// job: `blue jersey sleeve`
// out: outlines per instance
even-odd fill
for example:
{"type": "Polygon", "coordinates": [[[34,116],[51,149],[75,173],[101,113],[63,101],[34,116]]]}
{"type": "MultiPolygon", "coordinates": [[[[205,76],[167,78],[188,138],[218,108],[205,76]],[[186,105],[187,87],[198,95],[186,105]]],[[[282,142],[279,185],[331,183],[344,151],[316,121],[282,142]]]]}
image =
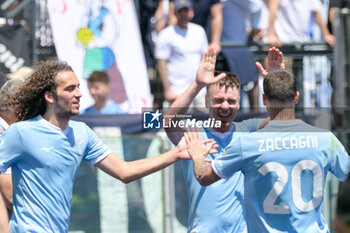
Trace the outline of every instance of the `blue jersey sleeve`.
{"type": "Polygon", "coordinates": [[[103,159],[111,153],[111,151],[102,141],[89,127],[85,125],[88,135],[89,140],[88,143],[86,153],[83,159],[88,161],[93,165],[94,165],[103,159]]]}
{"type": "Polygon", "coordinates": [[[332,134],[331,137],[331,167],[330,172],[335,175],[335,176],[341,180],[345,180],[349,174],[350,166],[350,158],[344,147],[338,139],[332,134]]]}
{"type": "Polygon", "coordinates": [[[1,136],[0,137],[0,171],[1,173],[5,172],[7,168],[11,166],[19,160],[23,154],[22,149],[23,148],[22,144],[22,140],[17,127],[13,125],[1,136]]]}
{"type": "Polygon", "coordinates": [[[229,144],[222,154],[212,161],[212,167],[215,173],[220,177],[226,179],[230,177],[237,171],[242,169],[243,167],[243,158],[241,144],[241,139],[242,138],[238,137],[229,144]]]}

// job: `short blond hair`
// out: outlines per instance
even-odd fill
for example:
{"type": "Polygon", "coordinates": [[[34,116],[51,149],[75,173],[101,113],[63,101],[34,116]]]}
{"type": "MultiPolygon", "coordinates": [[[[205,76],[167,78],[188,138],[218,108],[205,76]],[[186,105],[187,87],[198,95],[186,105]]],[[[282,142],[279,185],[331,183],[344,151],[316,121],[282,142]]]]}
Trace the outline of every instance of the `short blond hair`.
{"type": "MultiPolygon", "coordinates": [[[[230,87],[234,87],[235,86],[239,91],[240,89],[240,82],[237,75],[233,73],[224,71],[215,71],[214,74],[215,77],[222,73],[225,73],[226,75],[226,77],[217,82],[220,86],[230,87]]],[[[211,85],[210,85],[207,88],[208,90],[211,85]]]]}

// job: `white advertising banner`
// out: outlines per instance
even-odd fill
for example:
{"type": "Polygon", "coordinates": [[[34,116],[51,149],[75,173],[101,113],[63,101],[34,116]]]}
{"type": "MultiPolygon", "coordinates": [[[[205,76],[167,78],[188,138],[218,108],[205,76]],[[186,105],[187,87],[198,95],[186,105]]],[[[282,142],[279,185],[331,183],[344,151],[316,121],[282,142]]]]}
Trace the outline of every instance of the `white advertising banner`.
{"type": "Polygon", "coordinates": [[[73,68],[81,83],[81,88],[83,95],[81,102],[81,110],[89,106],[94,103],[88,91],[86,80],[92,71],[105,71],[109,76],[111,83],[110,97],[122,106],[122,108],[130,113],[141,113],[143,107],[151,107],[151,97],[146,65],[135,10],[135,6],[133,0],[48,0],[48,7],[57,55],[59,60],[65,61],[73,68]]]}

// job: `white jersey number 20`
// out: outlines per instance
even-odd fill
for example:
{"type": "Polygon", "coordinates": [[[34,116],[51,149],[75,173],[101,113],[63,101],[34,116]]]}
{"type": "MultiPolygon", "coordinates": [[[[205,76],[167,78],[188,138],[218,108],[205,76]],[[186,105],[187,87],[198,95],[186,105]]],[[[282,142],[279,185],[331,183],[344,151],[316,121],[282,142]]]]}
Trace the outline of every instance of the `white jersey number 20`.
{"type": "MultiPolygon", "coordinates": [[[[303,212],[307,212],[311,211],[317,207],[321,203],[322,199],[323,187],[323,177],[322,170],[319,164],[314,161],[310,160],[302,160],[296,164],[291,171],[292,199],[294,204],[297,209],[303,212]],[[313,174],[313,192],[311,200],[305,202],[302,197],[301,181],[301,177],[302,173],[307,170],[310,170],[313,174]]],[[[273,172],[277,175],[277,179],[270,191],[263,202],[263,207],[264,213],[273,214],[290,214],[290,207],[287,205],[276,205],[275,203],[281,193],[288,182],[289,176],[288,172],[284,165],[280,163],[276,162],[268,162],[261,166],[258,171],[264,176],[271,172],[273,172]]]]}

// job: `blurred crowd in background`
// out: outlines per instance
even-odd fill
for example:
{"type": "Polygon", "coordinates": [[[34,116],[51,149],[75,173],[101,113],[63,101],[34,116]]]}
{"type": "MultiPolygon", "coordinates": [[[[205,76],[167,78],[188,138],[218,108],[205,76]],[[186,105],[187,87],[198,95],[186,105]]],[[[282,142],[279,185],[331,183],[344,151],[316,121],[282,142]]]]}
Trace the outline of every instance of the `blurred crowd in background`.
{"type": "MultiPolygon", "coordinates": [[[[191,4],[175,7],[177,2],[182,1],[164,0],[142,0],[134,2],[140,28],[141,36],[153,100],[153,108],[160,109],[167,107],[180,94],[195,77],[195,72],[201,56],[207,46],[214,47],[218,53],[217,70],[226,70],[237,74],[242,84],[241,107],[255,109],[262,107],[259,97],[259,77],[255,64],[256,58],[248,45],[291,46],[297,49],[297,44],[314,43],[327,44],[332,47],[337,42],[332,33],[332,21],[337,11],[348,5],[348,1],[332,0],[310,0],[306,1],[298,0],[200,0],[185,1],[191,4]],[[193,30],[191,25],[197,25],[199,29],[193,30]],[[186,34],[187,30],[192,32],[186,34]]],[[[24,30],[22,39],[26,40],[29,49],[26,55],[32,58],[26,63],[17,65],[31,66],[33,62],[56,56],[55,47],[47,8],[48,4],[45,0],[22,1],[16,0],[1,1],[1,22],[4,34],[7,25],[20,25],[24,30]]],[[[331,60],[322,58],[291,59],[286,62],[287,68],[297,73],[297,69],[305,70],[303,80],[305,92],[305,102],[304,107],[329,107],[331,103],[331,60]],[[321,90],[322,94],[317,93],[321,90]]],[[[198,102],[197,107],[204,107],[204,102],[198,102]]],[[[3,74],[2,83],[7,79],[3,74]]],[[[127,108],[122,108],[124,112],[128,112],[127,108]]]]}

